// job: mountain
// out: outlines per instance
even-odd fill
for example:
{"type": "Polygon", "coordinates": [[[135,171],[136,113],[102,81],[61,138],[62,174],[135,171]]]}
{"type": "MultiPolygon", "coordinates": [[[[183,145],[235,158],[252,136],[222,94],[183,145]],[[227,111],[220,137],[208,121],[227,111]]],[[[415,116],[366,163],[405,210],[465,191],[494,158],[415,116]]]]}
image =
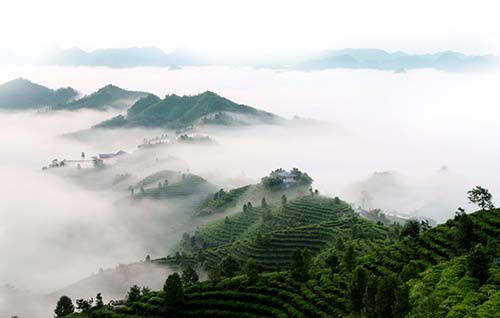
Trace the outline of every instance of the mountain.
{"type": "Polygon", "coordinates": [[[67,317],[303,317],[473,317],[483,318],[496,317],[500,303],[500,275],[498,238],[500,234],[500,209],[483,210],[470,214],[458,213],[456,217],[434,228],[410,221],[405,227],[375,223],[357,216],[346,202],[312,193],[289,201],[256,205],[246,204],[241,212],[214,221],[198,229],[193,236],[183,235],[179,252],[166,258],[147,261],[157,265],[169,265],[180,273],[169,275],[162,290],[152,291],[132,287],[127,299],[86,309],[67,317]],[[196,271],[203,272],[208,268],[208,281],[199,282],[196,271]]]}
{"type": "Polygon", "coordinates": [[[73,48],[65,50],[58,50],[43,62],[43,64],[56,65],[89,66],[103,66],[115,68],[137,67],[146,66],[183,66],[206,65],[203,58],[186,49],[179,49],[166,53],[160,49],[155,47],[131,47],[129,48],[119,48],[101,49],[90,52],[87,52],[78,48],[73,48]]]}
{"type": "Polygon", "coordinates": [[[319,69],[344,68],[355,69],[371,69],[388,70],[409,69],[432,68],[447,71],[456,71],[477,70],[500,66],[500,58],[491,55],[473,56],[451,51],[447,51],[430,54],[410,54],[399,51],[391,53],[378,49],[343,49],[339,50],[326,51],[314,54],[293,65],[291,68],[312,70],[319,69]]]}
{"type": "Polygon", "coordinates": [[[17,110],[36,109],[57,104],[66,103],[71,101],[78,95],[77,91],[70,87],[54,90],[34,83],[26,79],[19,78],[0,85],[0,109],[17,110]]]}
{"type": "Polygon", "coordinates": [[[108,85],[101,88],[97,91],[91,94],[65,104],[60,104],[51,108],[54,110],[76,110],[84,108],[101,110],[107,108],[127,108],[139,99],[148,95],[148,93],[135,91],[128,91],[113,85],[108,85]]]}
{"type": "Polygon", "coordinates": [[[208,91],[197,95],[189,96],[168,95],[163,99],[151,94],[137,101],[127,112],[126,116],[120,115],[94,126],[96,128],[111,128],[141,126],[144,127],[158,127],[181,128],[188,127],[194,125],[243,125],[255,123],[263,123],[270,124],[278,122],[281,118],[273,114],[244,105],[235,103],[210,91],[208,91]]]}
{"type": "Polygon", "coordinates": [[[179,48],[167,53],[156,47],[136,47],[100,49],[88,52],[75,47],[68,49],[57,49],[47,53],[45,58],[31,59],[21,56],[17,56],[12,51],[0,50],[0,62],[51,65],[90,66],[100,66],[116,68],[139,67],[149,66],[177,68],[185,66],[204,66],[215,65],[244,66],[285,69],[316,70],[337,68],[390,70],[431,68],[446,71],[468,71],[488,69],[500,66],[500,57],[492,55],[467,55],[457,52],[445,51],[428,54],[412,54],[400,51],[390,52],[381,49],[367,48],[331,50],[316,52],[289,52],[278,56],[266,53],[244,57],[239,54],[225,54],[226,56],[205,53],[195,52],[186,48],[179,48]],[[231,55],[238,58],[230,58],[231,55]]]}

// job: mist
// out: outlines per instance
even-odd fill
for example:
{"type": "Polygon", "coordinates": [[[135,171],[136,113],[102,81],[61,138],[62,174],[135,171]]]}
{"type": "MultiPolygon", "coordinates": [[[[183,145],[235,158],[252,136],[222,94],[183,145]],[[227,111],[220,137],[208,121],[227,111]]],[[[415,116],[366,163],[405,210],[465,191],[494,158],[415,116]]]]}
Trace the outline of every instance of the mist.
{"type": "MultiPolygon", "coordinates": [[[[338,196],[358,206],[360,191],[367,190],[374,196],[373,207],[388,211],[428,217],[441,222],[452,216],[457,207],[462,206],[471,212],[475,208],[467,204],[466,191],[476,185],[487,187],[494,195],[500,193],[500,179],[495,173],[500,154],[496,141],[500,136],[497,126],[499,113],[500,91],[495,87],[500,79],[500,73],[454,74],[423,70],[399,74],[381,71],[335,70],[303,73],[220,67],[189,68],[173,71],[157,68],[111,69],[101,68],[29,67],[2,68],[0,82],[21,76],[50,87],[71,86],[87,94],[109,83],[128,89],[152,92],[162,97],[166,94],[193,94],[210,90],[234,101],[275,113],[291,120],[283,126],[252,126],[236,128],[202,128],[197,132],[209,135],[216,142],[212,145],[175,145],[144,152],[137,149],[143,138],[151,138],[171,131],[141,129],[102,131],[88,131],[76,138],[74,134],[115,115],[111,112],[0,113],[0,132],[3,154],[0,158],[0,194],[0,254],[6,258],[0,265],[0,285],[10,284],[23,293],[34,295],[48,295],[61,290],[70,290],[73,297],[88,297],[98,284],[105,297],[124,295],[126,287],[112,289],[91,280],[84,282],[92,286],[83,291],[69,285],[100,271],[143,260],[145,256],[162,257],[169,253],[184,232],[191,232],[206,220],[196,220],[189,215],[196,197],[130,204],[127,200],[129,185],[159,170],[189,171],[203,177],[213,185],[227,189],[257,182],[273,169],[299,167],[315,180],[313,186],[325,195],[338,196]],[[70,168],[58,171],[42,171],[41,167],[50,163],[52,159],[77,158],[84,151],[88,156],[124,150],[130,155],[109,163],[109,168],[97,173],[79,172],[70,168]],[[394,178],[391,186],[373,179],[373,172],[390,171],[394,178]],[[126,181],[114,184],[114,177],[123,174],[131,174],[126,181]],[[296,114],[304,119],[292,120],[296,114]]],[[[152,271],[152,276],[127,278],[126,283],[151,284],[164,281],[165,269],[152,271]]],[[[0,292],[0,313],[10,315],[14,310],[0,292]]],[[[50,302],[50,307],[42,305],[48,316],[55,302],[50,302]]]]}

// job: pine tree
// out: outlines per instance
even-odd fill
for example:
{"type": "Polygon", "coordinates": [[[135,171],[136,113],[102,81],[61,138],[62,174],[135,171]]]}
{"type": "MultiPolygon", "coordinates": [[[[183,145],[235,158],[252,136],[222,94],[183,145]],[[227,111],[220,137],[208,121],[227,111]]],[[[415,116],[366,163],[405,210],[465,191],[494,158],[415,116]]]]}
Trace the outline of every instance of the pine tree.
{"type": "Polygon", "coordinates": [[[66,296],[62,296],[57,303],[56,307],[54,311],[55,315],[56,318],[63,317],[64,317],[74,312],[75,310],[74,306],[72,302],[71,298],[70,298],[66,296]]]}
{"type": "Polygon", "coordinates": [[[346,271],[351,272],[354,268],[356,264],[356,257],[354,248],[352,244],[349,244],[346,251],[345,251],[343,259],[343,264],[346,271]]]}
{"type": "Polygon", "coordinates": [[[475,278],[479,281],[481,285],[485,283],[488,279],[489,275],[489,268],[490,258],[487,249],[483,245],[478,244],[471,250],[467,257],[467,272],[471,277],[475,278]]]}
{"type": "Polygon", "coordinates": [[[378,279],[376,275],[371,274],[368,278],[363,302],[364,308],[364,313],[367,318],[377,318],[376,305],[376,298],[378,283],[378,279]]]}
{"type": "Polygon", "coordinates": [[[182,282],[180,277],[178,273],[174,273],[169,275],[164,284],[163,289],[165,293],[166,299],[167,304],[174,307],[178,306],[184,302],[184,294],[182,282]]]}
{"type": "Polygon", "coordinates": [[[221,275],[225,277],[232,277],[236,275],[241,269],[240,265],[233,257],[229,255],[222,260],[220,266],[221,271],[221,275]]]}
{"type": "Polygon", "coordinates": [[[357,314],[361,313],[363,306],[363,300],[365,293],[367,282],[367,273],[365,269],[359,266],[354,270],[348,289],[349,297],[352,310],[357,314]]]}
{"type": "Polygon", "coordinates": [[[376,312],[379,317],[392,317],[392,307],[395,300],[395,290],[396,286],[394,278],[390,276],[386,276],[381,278],[379,282],[375,299],[376,301],[376,312]]]}
{"type": "Polygon", "coordinates": [[[102,308],[104,305],[103,299],[101,293],[98,293],[96,296],[96,308],[102,308]]]}
{"type": "Polygon", "coordinates": [[[302,249],[304,250],[298,249],[293,252],[290,264],[290,271],[293,279],[299,282],[306,282],[309,278],[309,272],[312,259],[310,252],[307,248],[302,249]]]}
{"type": "Polygon", "coordinates": [[[141,294],[140,287],[136,285],[133,285],[128,292],[126,300],[129,304],[139,300],[141,294]]]}
{"type": "Polygon", "coordinates": [[[184,270],[182,273],[182,281],[184,284],[184,285],[188,286],[198,282],[199,281],[199,277],[195,270],[189,265],[184,270]]]}
{"type": "Polygon", "coordinates": [[[393,316],[391,317],[398,318],[402,318],[406,317],[406,316],[410,310],[409,294],[409,290],[408,286],[404,283],[399,286],[398,287],[395,292],[395,301],[393,307],[393,316]]]}
{"type": "Polygon", "coordinates": [[[254,259],[250,258],[249,258],[246,263],[244,267],[244,269],[245,273],[250,281],[256,281],[260,272],[260,267],[256,261],[254,259]]]}

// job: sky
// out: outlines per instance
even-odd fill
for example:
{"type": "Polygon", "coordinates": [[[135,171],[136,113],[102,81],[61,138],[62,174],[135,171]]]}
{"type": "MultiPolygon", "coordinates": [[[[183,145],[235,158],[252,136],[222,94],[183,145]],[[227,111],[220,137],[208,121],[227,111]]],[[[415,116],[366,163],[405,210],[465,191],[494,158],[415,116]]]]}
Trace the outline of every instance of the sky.
{"type": "Polygon", "coordinates": [[[92,0],[1,0],[0,5],[0,47],[30,51],[34,49],[57,47],[66,48],[77,46],[86,50],[111,47],[156,46],[168,52],[180,46],[200,51],[237,54],[275,54],[300,50],[313,50],[368,47],[374,47],[394,51],[400,50],[417,53],[454,50],[469,54],[500,54],[500,20],[496,17],[500,6],[497,1],[480,0],[474,1],[447,0],[435,1],[422,0],[418,1],[385,0],[373,1],[323,1],[319,0],[297,1],[239,1],[223,0],[205,1],[183,0],[106,1],[92,0]]]}

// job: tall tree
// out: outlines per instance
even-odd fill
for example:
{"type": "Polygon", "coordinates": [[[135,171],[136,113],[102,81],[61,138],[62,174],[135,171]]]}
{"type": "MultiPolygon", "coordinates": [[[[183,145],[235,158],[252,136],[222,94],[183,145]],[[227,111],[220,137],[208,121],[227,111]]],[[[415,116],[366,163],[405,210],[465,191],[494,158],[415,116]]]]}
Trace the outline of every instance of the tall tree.
{"type": "Polygon", "coordinates": [[[309,273],[311,262],[311,256],[310,251],[306,248],[302,249],[298,249],[293,252],[290,263],[290,271],[293,279],[300,282],[306,282],[309,278],[309,273]]]}
{"type": "Polygon", "coordinates": [[[416,237],[419,235],[420,231],[421,224],[420,223],[418,220],[410,220],[406,222],[404,226],[401,234],[406,237],[416,237]]]}
{"type": "Polygon", "coordinates": [[[197,283],[199,281],[199,277],[196,271],[189,265],[183,270],[182,275],[182,282],[187,286],[197,283]]]}
{"type": "Polygon", "coordinates": [[[178,273],[173,273],[168,276],[163,287],[165,294],[167,304],[174,307],[179,305],[184,302],[184,292],[182,283],[180,277],[178,273]]]}
{"type": "Polygon", "coordinates": [[[232,277],[236,275],[237,273],[241,271],[241,267],[239,263],[231,256],[229,255],[222,260],[220,266],[222,276],[227,277],[232,277]]]}
{"type": "Polygon", "coordinates": [[[379,317],[392,317],[392,307],[394,303],[395,299],[395,291],[396,287],[395,280],[392,276],[386,276],[381,278],[377,289],[377,293],[375,298],[376,302],[376,312],[379,317]]]}
{"type": "Polygon", "coordinates": [[[343,259],[343,265],[346,271],[351,272],[354,268],[356,264],[356,257],[354,247],[352,244],[349,244],[344,254],[343,259]]]}
{"type": "Polygon", "coordinates": [[[378,284],[379,282],[377,276],[371,273],[368,278],[363,302],[364,302],[364,313],[367,318],[377,318],[376,305],[376,297],[378,284]]]}
{"type": "Polygon", "coordinates": [[[365,293],[367,282],[367,273],[365,269],[359,266],[354,270],[348,289],[349,298],[352,311],[358,315],[360,314],[363,308],[363,301],[365,293]]]}
{"type": "Polygon", "coordinates": [[[460,249],[469,250],[474,244],[477,240],[474,228],[474,224],[471,219],[469,215],[466,214],[464,209],[458,208],[459,212],[456,212],[454,220],[457,228],[455,235],[456,243],[460,249]]]}
{"type": "Polygon", "coordinates": [[[104,305],[103,299],[101,293],[98,293],[96,296],[96,308],[102,308],[104,305]]]}
{"type": "Polygon", "coordinates": [[[246,263],[244,267],[244,269],[245,273],[250,281],[256,281],[260,272],[260,268],[259,264],[254,260],[255,259],[249,258],[246,263]]]}
{"type": "Polygon", "coordinates": [[[325,259],[325,263],[327,267],[331,270],[332,274],[338,271],[338,266],[339,268],[340,262],[338,256],[335,254],[331,254],[325,259]]]}
{"type": "Polygon", "coordinates": [[[404,318],[408,314],[410,310],[409,291],[407,284],[403,283],[398,286],[395,291],[395,299],[394,304],[392,309],[392,313],[394,318],[404,318]]]}
{"type": "Polygon", "coordinates": [[[489,190],[480,186],[476,186],[476,187],[472,189],[467,192],[468,198],[470,202],[475,204],[479,206],[482,210],[494,208],[494,206],[492,202],[492,195],[489,191],[489,190]]]}
{"type": "Polygon", "coordinates": [[[141,293],[140,287],[137,285],[133,285],[130,289],[127,295],[126,301],[128,302],[126,303],[132,303],[138,300],[139,300],[141,293]]]}
{"type": "Polygon", "coordinates": [[[477,279],[481,283],[479,284],[483,284],[488,280],[489,274],[489,269],[490,257],[488,254],[487,248],[480,244],[477,244],[469,253],[467,257],[467,271],[470,276],[477,279]]]}
{"type": "Polygon", "coordinates": [[[262,208],[266,208],[268,207],[267,202],[265,197],[263,197],[261,202],[261,206],[262,208]]]}
{"type": "Polygon", "coordinates": [[[57,303],[56,307],[54,311],[55,315],[56,318],[63,317],[64,317],[74,312],[75,310],[74,306],[72,302],[71,298],[70,298],[66,296],[61,296],[57,303]]]}

